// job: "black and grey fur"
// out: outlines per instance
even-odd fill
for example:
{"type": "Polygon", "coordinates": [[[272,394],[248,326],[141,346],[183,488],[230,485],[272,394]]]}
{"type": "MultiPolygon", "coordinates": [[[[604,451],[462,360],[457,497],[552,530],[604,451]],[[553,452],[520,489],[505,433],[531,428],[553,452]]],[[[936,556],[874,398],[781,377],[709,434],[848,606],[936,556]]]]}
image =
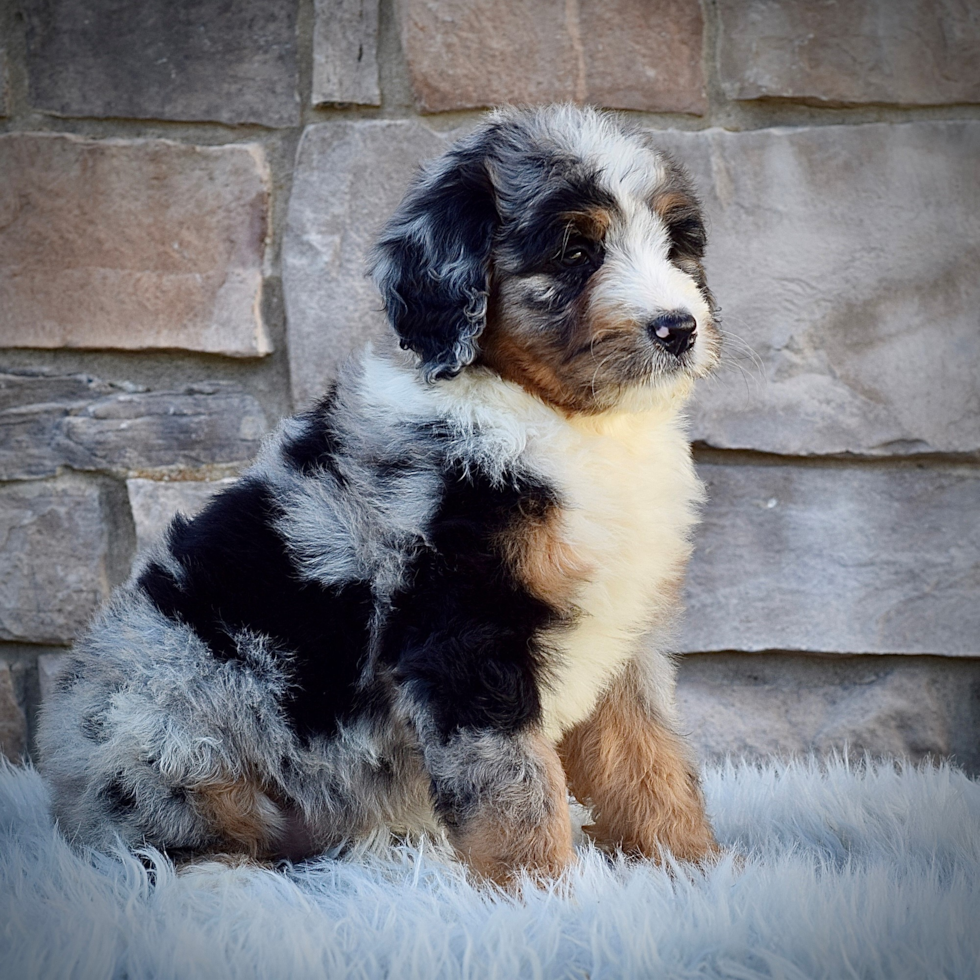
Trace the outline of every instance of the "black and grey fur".
{"type": "MultiPolygon", "coordinates": [[[[666,631],[699,491],[676,412],[693,378],[711,369],[718,343],[702,267],[703,227],[685,176],[644,137],[593,111],[555,108],[500,112],[424,171],[380,238],[374,270],[393,327],[409,354],[366,355],[352,362],[316,408],[282,423],[250,470],[192,521],[179,516],[76,646],[44,712],[39,740],[60,826],[74,840],[102,847],[120,838],[182,854],[236,851],[260,857],[300,856],[377,833],[444,832],[475,868],[503,881],[520,866],[554,874],[570,859],[565,777],[597,808],[612,810],[587,752],[569,738],[608,736],[588,728],[605,704],[652,745],[672,743],[672,670],[665,652],[640,653],[634,638],[644,626],[666,631]],[[652,448],[635,473],[659,499],[622,489],[632,475],[569,461],[580,451],[614,460],[634,451],[619,434],[624,412],[652,448]],[[662,556],[608,544],[624,529],[662,556]],[[652,579],[633,596],[635,574],[652,579]]],[[[700,805],[689,764],[681,762],[673,790],[700,805]]],[[[700,830],[691,855],[711,851],[710,830],[700,830]]],[[[613,843],[633,840],[624,825],[613,843]]]]}

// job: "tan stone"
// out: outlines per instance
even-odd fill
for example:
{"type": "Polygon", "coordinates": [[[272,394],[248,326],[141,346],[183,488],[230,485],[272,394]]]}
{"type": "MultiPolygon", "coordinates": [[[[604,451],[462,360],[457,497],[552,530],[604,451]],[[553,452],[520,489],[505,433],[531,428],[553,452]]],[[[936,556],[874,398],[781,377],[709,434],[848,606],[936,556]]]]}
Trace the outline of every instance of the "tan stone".
{"type": "Polygon", "coordinates": [[[262,273],[268,215],[269,179],[261,148],[251,144],[203,148],[164,141],[91,140],[49,134],[9,134],[0,136],[0,346],[49,348],[66,347],[131,349],[177,348],[238,356],[260,356],[272,349],[260,313],[262,273]]]}
{"type": "Polygon", "coordinates": [[[25,714],[17,698],[11,666],[7,662],[0,660],[0,752],[13,762],[20,762],[27,749],[27,724],[25,714]]]}
{"type": "Polygon", "coordinates": [[[975,3],[928,0],[848,0],[844,2],[814,2],[810,0],[720,0],[719,72],[724,93],[732,99],[789,98],[828,103],[875,103],[921,105],[980,101],[980,11],[975,3]]]}
{"type": "Polygon", "coordinates": [[[703,23],[699,4],[690,0],[659,0],[655,5],[646,0],[579,0],[580,33],[586,67],[586,102],[615,108],[702,114],[707,110],[702,69],[702,45],[703,23]]]}
{"type": "Polygon", "coordinates": [[[179,481],[169,482],[135,478],[127,480],[127,490],[136,531],[138,551],[142,551],[160,540],[173,517],[179,512],[186,517],[194,517],[218,491],[234,484],[235,480],[230,478],[217,481],[179,481]]]}
{"type": "Polygon", "coordinates": [[[773,653],[764,655],[722,654],[683,657],[678,675],[678,703],[682,726],[702,759],[717,761],[728,755],[755,760],[837,752],[859,758],[866,752],[877,757],[902,757],[914,760],[950,758],[973,774],[980,772],[980,706],[975,695],[980,686],[980,660],[948,661],[941,658],[852,657],[807,657],[773,653]]]}
{"type": "Polygon", "coordinates": [[[313,67],[312,100],[314,104],[347,103],[376,106],[381,104],[378,74],[377,45],[379,6],[378,0],[314,0],[315,20],[313,42],[313,67]]]}
{"type": "Polygon", "coordinates": [[[668,0],[653,7],[644,0],[525,0],[504,4],[486,0],[402,0],[399,6],[402,43],[415,96],[421,109],[431,112],[487,106],[503,103],[572,100],[620,108],[701,113],[705,108],[701,67],[702,23],[699,5],[681,0],[668,0]]]}

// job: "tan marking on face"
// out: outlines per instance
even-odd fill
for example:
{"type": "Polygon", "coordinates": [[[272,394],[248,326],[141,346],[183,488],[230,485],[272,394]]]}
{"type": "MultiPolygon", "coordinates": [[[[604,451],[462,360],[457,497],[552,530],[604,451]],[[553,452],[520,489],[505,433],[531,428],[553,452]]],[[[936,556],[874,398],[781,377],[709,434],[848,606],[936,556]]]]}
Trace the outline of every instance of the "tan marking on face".
{"type": "Polygon", "coordinates": [[[669,223],[670,219],[681,212],[697,212],[697,205],[688,193],[677,190],[666,189],[655,193],[650,203],[653,209],[665,223],[669,223]]]}
{"type": "Polygon", "coordinates": [[[592,565],[582,560],[565,538],[565,530],[560,509],[555,505],[540,515],[530,515],[517,522],[500,537],[498,543],[505,559],[521,582],[538,598],[560,612],[571,612],[576,594],[595,569],[592,565]]]}
{"type": "Polygon", "coordinates": [[[556,750],[543,736],[536,734],[529,737],[531,751],[540,764],[541,784],[538,788],[543,798],[529,804],[522,799],[489,801],[457,831],[450,831],[450,839],[461,856],[476,873],[505,887],[512,887],[520,870],[526,870],[534,881],[544,881],[558,876],[574,859],[565,775],[556,750]]]}
{"type": "Polygon", "coordinates": [[[491,297],[487,329],[481,337],[481,361],[495,370],[505,379],[516,383],[567,415],[599,413],[609,407],[619,394],[622,386],[636,380],[630,373],[642,359],[641,345],[638,341],[639,326],[611,313],[598,315],[590,311],[590,298],[593,286],[602,274],[601,268],[573,303],[571,330],[566,343],[561,345],[545,324],[530,322],[523,305],[520,282],[505,281],[496,288],[491,297]]]}
{"type": "Polygon", "coordinates": [[[707,862],[720,852],[706,816],[697,774],[680,739],[645,709],[634,667],[629,668],[600,701],[592,716],[567,733],[558,748],[574,795],[581,802],[592,807],[595,823],[586,829],[599,846],[660,861],[662,847],[682,861],[707,862]]]}
{"type": "Polygon", "coordinates": [[[567,221],[570,228],[595,241],[602,241],[612,224],[613,216],[608,209],[596,207],[585,211],[568,213],[562,216],[567,221]]]}
{"type": "Polygon", "coordinates": [[[285,819],[280,809],[257,780],[243,778],[199,785],[193,789],[194,801],[197,809],[229,851],[243,853],[255,858],[274,856],[277,844],[285,829],[285,819]]]}

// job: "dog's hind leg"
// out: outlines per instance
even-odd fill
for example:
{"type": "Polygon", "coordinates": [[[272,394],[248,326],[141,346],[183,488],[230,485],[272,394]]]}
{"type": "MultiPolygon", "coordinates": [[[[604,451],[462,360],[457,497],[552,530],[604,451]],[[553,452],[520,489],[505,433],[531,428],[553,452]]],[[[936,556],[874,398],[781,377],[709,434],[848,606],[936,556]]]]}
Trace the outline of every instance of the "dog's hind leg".
{"type": "Polygon", "coordinates": [[[600,847],[659,860],[664,848],[680,860],[702,862],[719,853],[706,813],[697,775],[683,742],[645,702],[635,666],[631,665],[599,702],[591,716],[568,732],[558,748],[574,797],[592,808],[594,824],[586,829],[600,847]]]}
{"type": "Polygon", "coordinates": [[[536,879],[556,877],[573,859],[570,818],[564,773],[556,751],[541,735],[531,731],[509,737],[489,730],[460,730],[444,741],[436,738],[423,748],[427,767],[432,778],[437,810],[459,855],[480,875],[503,885],[512,884],[521,869],[536,879]]]}

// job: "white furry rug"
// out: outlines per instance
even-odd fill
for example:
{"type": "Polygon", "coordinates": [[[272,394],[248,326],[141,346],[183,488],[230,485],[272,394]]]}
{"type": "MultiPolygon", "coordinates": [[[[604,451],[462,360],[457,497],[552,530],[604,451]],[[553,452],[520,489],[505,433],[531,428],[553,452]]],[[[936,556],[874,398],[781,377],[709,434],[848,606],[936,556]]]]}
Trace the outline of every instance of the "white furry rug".
{"type": "Polygon", "coordinates": [[[706,874],[611,862],[585,848],[578,867],[549,892],[529,888],[521,901],[473,887],[432,849],[401,848],[353,861],[323,860],[284,872],[209,864],[177,874],[157,855],[153,884],[140,861],[127,854],[78,856],[51,826],[43,783],[34,771],[0,765],[0,976],[5,980],[122,978],[339,980],[343,978],[591,978],[675,977],[778,978],[965,978],[980,977],[980,786],[948,767],[917,769],[833,761],[709,769],[704,784],[719,839],[745,860],[726,860],[706,874]]]}

